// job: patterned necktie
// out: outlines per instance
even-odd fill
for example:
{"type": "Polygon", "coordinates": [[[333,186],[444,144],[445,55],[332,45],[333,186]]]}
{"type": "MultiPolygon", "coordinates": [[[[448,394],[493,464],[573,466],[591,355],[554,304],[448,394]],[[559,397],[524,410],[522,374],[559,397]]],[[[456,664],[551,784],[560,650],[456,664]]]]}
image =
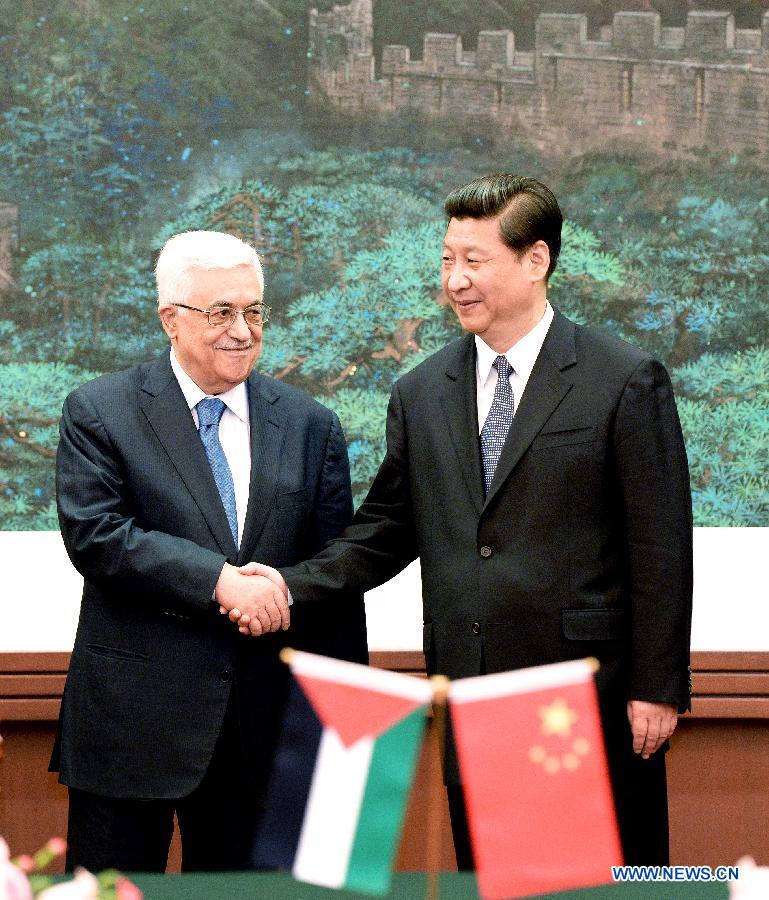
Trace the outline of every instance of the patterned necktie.
{"type": "Polygon", "coordinates": [[[235,492],[232,474],[219,438],[219,423],[226,407],[225,403],[217,398],[205,398],[197,404],[199,427],[199,434],[214,476],[217,488],[225,510],[236,547],[238,546],[238,530],[235,492]]]}
{"type": "Polygon", "coordinates": [[[498,371],[498,377],[491,406],[480,435],[484,477],[485,493],[488,493],[506,438],[514,416],[514,400],[509,378],[513,370],[505,355],[496,356],[493,366],[498,371]]]}

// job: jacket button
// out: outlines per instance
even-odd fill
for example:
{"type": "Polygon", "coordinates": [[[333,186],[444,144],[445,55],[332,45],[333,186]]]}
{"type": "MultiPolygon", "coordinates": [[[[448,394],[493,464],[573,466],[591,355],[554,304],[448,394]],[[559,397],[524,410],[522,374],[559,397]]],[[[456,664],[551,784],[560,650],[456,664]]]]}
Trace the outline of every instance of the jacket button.
{"type": "Polygon", "coordinates": [[[485,545],[480,548],[480,554],[483,558],[487,558],[491,557],[493,551],[491,547],[487,545],[485,545]]]}
{"type": "Polygon", "coordinates": [[[230,683],[233,678],[233,673],[231,669],[223,669],[219,674],[219,678],[222,683],[230,683]]]}
{"type": "Polygon", "coordinates": [[[481,627],[480,623],[476,622],[474,622],[471,627],[472,627],[472,632],[476,635],[480,634],[481,628],[481,627]]]}

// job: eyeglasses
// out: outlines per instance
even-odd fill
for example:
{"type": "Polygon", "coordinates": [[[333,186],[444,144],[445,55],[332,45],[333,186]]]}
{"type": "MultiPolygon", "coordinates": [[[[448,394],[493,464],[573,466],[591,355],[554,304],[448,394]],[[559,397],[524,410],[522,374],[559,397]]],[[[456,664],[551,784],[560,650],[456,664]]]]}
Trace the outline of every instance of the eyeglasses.
{"type": "Polygon", "coordinates": [[[206,315],[211,326],[218,327],[229,327],[235,320],[238,313],[242,313],[245,323],[250,326],[260,326],[266,324],[269,320],[271,307],[263,303],[253,304],[241,310],[229,305],[219,305],[206,310],[179,303],[174,303],[170,305],[199,312],[206,315]]]}

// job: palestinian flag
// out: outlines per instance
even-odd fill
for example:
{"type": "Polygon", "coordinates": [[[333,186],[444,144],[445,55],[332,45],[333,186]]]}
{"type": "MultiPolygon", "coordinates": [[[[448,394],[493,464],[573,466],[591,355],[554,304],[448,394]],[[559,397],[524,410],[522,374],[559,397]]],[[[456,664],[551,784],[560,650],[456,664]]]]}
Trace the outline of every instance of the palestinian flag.
{"type": "Polygon", "coordinates": [[[264,813],[252,858],[256,868],[288,870],[299,880],[334,888],[345,888],[375,895],[389,892],[392,864],[399,840],[400,829],[424,731],[426,708],[434,693],[430,682],[422,679],[296,651],[290,659],[293,680],[273,766],[264,813]]]}

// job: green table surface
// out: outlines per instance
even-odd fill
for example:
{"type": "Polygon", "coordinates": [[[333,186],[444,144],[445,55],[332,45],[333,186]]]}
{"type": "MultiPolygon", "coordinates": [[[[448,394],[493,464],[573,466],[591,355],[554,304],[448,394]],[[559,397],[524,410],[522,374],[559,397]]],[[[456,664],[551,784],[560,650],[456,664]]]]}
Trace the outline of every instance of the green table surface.
{"type": "MultiPolygon", "coordinates": [[[[195,873],[184,875],[162,875],[134,874],[128,876],[142,891],[146,900],[242,900],[254,898],[269,900],[347,900],[351,898],[370,899],[368,895],[327,889],[301,883],[284,874],[262,873],[239,873],[207,874],[195,873]]],[[[543,895],[539,895],[540,900],[615,900],[705,900],[725,900],[728,896],[728,887],[725,883],[689,882],[634,882],[608,885],[596,888],[543,895]]],[[[439,878],[439,900],[474,900],[478,895],[474,875],[465,873],[444,873],[439,878]]],[[[423,900],[427,895],[427,876],[421,873],[395,873],[390,898],[394,900],[423,900]]]]}

